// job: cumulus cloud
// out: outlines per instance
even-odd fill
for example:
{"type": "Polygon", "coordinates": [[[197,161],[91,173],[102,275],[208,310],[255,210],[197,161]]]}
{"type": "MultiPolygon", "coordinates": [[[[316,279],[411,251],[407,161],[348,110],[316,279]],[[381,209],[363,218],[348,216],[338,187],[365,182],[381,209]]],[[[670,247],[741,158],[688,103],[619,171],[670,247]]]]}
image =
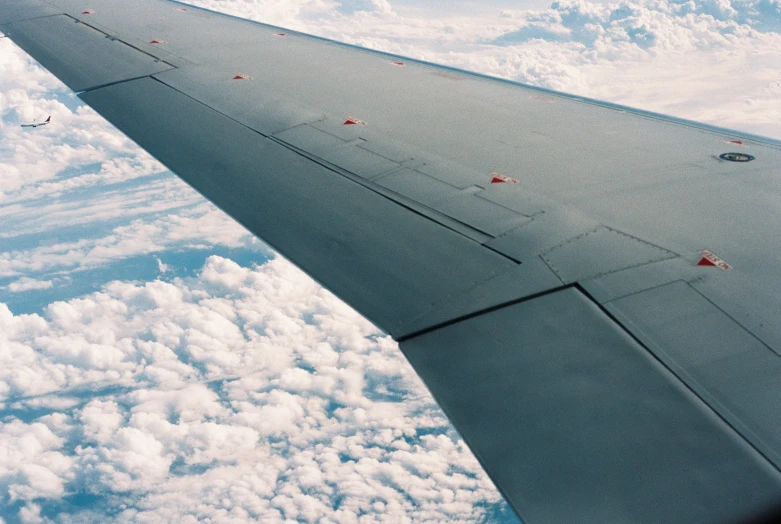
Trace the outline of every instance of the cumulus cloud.
{"type": "Polygon", "coordinates": [[[14,315],[0,308],[0,353],[13,359],[14,365],[0,367],[1,400],[8,409],[48,408],[53,412],[28,423],[14,418],[0,426],[0,482],[5,486],[3,503],[24,502],[27,514],[50,513],[75,493],[93,494],[103,509],[124,507],[112,517],[117,521],[203,519],[330,521],[357,521],[359,515],[369,515],[371,521],[402,522],[409,519],[471,522],[485,516],[499,496],[400,355],[395,343],[283,259],[277,258],[260,267],[245,267],[213,255],[195,278],[138,284],[114,282],[98,293],[49,306],[43,315],[14,315]],[[72,400],[52,406],[46,399],[72,400]]]}

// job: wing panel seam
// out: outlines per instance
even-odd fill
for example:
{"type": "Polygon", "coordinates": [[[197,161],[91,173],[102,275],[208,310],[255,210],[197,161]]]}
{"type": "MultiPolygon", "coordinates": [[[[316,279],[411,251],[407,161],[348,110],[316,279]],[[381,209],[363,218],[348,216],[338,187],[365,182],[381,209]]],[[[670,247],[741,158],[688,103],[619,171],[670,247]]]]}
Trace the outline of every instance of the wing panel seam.
{"type": "Polygon", "coordinates": [[[405,342],[409,340],[426,334],[485,314],[528,301],[575,287],[580,287],[575,284],[565,284],[567,285],[558,286],[547,290],[522,297],[501,303],[448,320],[405,335],[395,339],[399,343],[405,342]]]}
{"type": "MultiPolygon", "coordinates": [[[[104,88],[119,85],[125,83],[143,79],[148,78],[153,78],[153,75],[142,75],[136,77],[125,79],[96,86],[81,90],[75,93],[77,96],[82,94],[87,93],[104,88]]],[[[176,67],[172,65],[172,69],[176,69],[176,67]]]]}
{"type": "MultiPolygon", "coordinates": [[[[74,23],[81,24],[100,33],[113,40],[118,41],[136,51],[153,59],[157,62],[159,62],[167,65],[176,70],[176,66],[130,43],[123,39],[108,33],[105,30],[85,22],[66,13],[65,16],[73,20],[74,23]]],[[[146,75],[138,78],[143,78],[150,75],[146,75]]],[[[113,84],[108,84],[105,86],[112,85],[113,84]]],[[[99,87],[105,87],[104,85],[99,87]]],[[[97,89],[98,87],[91,89],[97,89]]]]}
{"type": "MultiPolygon", "coordinates": [[[[63,12],[59,13],[56,13],[26,18],[21,18],[4,24],[0,24],[0,28],[12,26],[17,23],[43,19],[61,16],[67,16],[71,18],[67,13],[63,12]]],[[[12,35],[3,31],[5,35],[13,40],[12,35]]]]}

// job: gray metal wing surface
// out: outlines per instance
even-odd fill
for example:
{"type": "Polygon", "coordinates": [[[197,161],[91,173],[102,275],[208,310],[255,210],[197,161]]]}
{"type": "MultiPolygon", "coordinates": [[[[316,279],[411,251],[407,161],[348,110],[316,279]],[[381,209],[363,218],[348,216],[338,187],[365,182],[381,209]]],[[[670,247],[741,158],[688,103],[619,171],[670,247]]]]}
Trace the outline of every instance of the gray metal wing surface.
{"type": "Polygon", "coordinates": [[[341,44],[164,0],[0,0],[0,29],[114,125],[213,202],[392,336],[510,504],[525,522],[733,522],[764,518],[781,503],[781,244],[776,237],[781,209],[781,144],[774,141],[530,87],[341,44]]]}

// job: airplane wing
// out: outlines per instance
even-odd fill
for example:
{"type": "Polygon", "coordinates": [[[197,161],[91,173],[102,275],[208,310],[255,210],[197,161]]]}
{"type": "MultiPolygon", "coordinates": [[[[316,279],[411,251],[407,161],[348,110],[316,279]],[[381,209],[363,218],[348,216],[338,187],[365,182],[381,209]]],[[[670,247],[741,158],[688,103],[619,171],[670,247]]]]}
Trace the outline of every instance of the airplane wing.
{"type": "Polygon", "coordinates": [[[511,506],[525,522],[729,522],[763,518],[781,502],[781,244],[775,235],[781,208],[781,146],[778,142],[345,45],[164,0],[0,0],[0,29],[113,124],[205,196],[399,341],[400,347],[511,506]]]}

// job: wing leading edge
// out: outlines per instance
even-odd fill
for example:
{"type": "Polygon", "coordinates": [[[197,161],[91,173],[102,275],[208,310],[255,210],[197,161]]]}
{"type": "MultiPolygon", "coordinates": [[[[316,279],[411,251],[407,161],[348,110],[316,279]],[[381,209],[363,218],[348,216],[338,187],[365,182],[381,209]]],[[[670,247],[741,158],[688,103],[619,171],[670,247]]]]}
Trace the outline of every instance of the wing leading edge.
{"type": "Polygon", "coordinates": [[[779,144],[767,140],[581,100],[405,59],[343,45],[273,28],[162,0],[106,1],[93,12],[76,0],[0,0],[0,29],[78,93],[83,100],[212,201],[402,343],[400,347],[513,508],[529,523],[573,520],[726,522],[766,515],[781,499],[781,412],[774,399],[781,375],[781,332],[762,312],[778,310],[778,249],[755,224],[778,207],[779,144]],[[698,265],[703,249],[723,257],[732,269],[698,265]],[[740,163],[723,155],[748,146],[753,160],[740,163]],[[596,154],[583,154],[595,141],[602,145],[596,154]]]}

